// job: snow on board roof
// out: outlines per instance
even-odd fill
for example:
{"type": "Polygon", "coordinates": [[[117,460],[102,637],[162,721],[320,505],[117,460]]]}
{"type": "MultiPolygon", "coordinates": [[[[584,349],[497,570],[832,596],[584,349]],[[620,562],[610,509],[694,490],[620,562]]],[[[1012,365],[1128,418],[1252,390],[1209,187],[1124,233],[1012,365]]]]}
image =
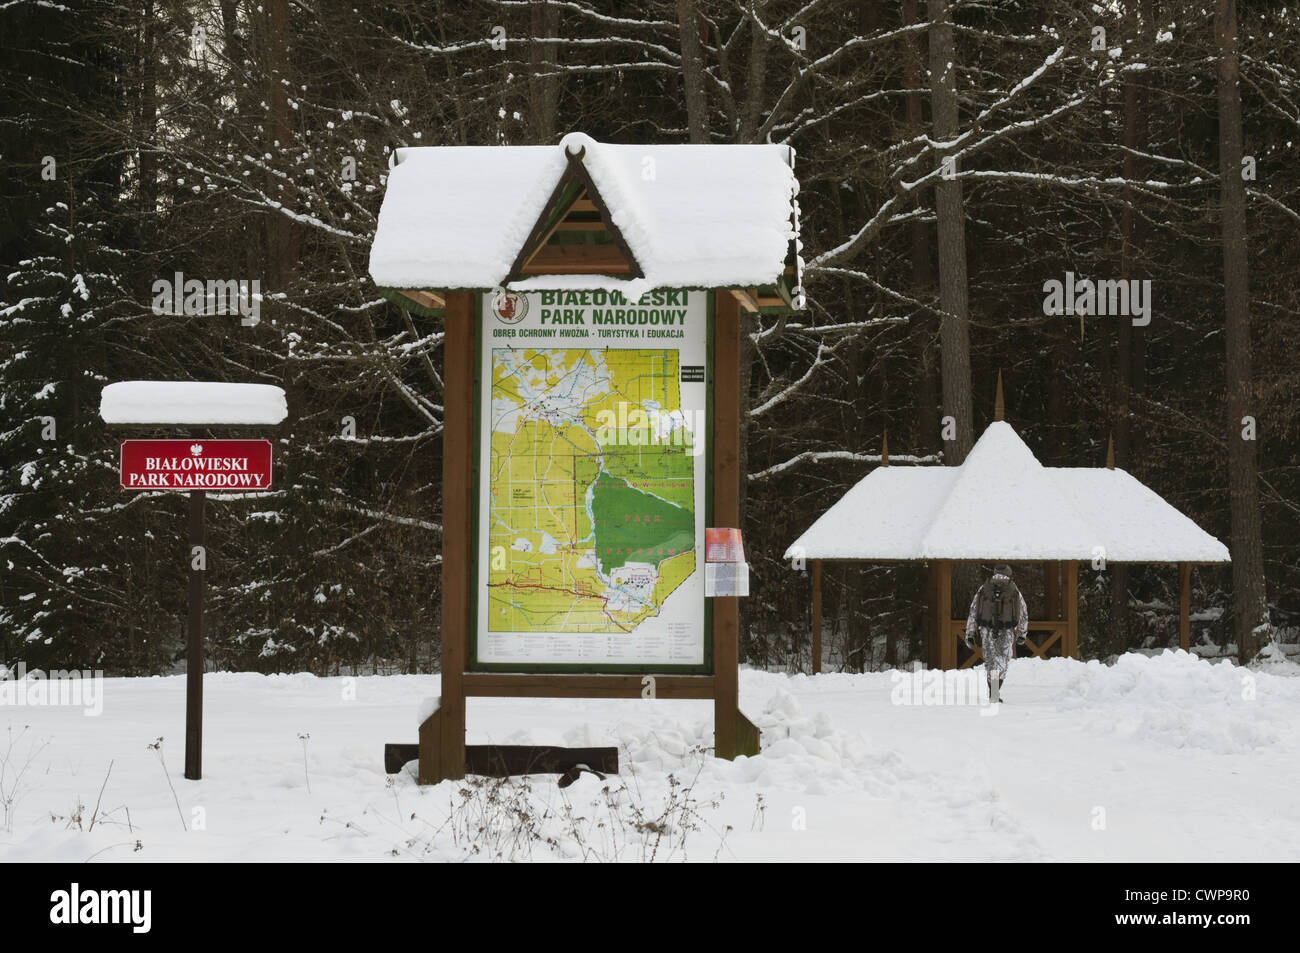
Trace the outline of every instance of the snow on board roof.
{"type": "Polygon", "coordinates": [[[779,145],[620,145],[600,143],[581,133],[571,133],[555,146],[423,147],[397,149],[371,250],[370,274],[378,287],[404,289],[491,289],[502,285],[567,166],[566,151],[585,150],[581,161],[646,278],[629,280],[596,275],[530,277],[510,284],[511,289],[589,288],[622,289],[630,299],[654,288],[754,287],[774,284],[782,274],[791,243],[797,239],[793,223],[798,185],[793,172],[793,149],[779,145]]]}
{"type": "Polygon", "coordinates": [[[1007,422],[993,422],[960,467],[881,467],[864,477],[789,547],[785,558],[885,560],[957,559],[1022,561],[1094,559],[1102,546],[1107,562],[1229,562],[1228,548],[1125,471],[1100,468],[1044,468],[1007,422]]]}
{"type": "Polygon", "coordinates": [[[240,383],[153,381],[129,381],[110,384],[102,389],[100,414],[105,423],[119,425],[276,425],[287,417],[287,403],[283,389],[273,385],[240,383]]]}

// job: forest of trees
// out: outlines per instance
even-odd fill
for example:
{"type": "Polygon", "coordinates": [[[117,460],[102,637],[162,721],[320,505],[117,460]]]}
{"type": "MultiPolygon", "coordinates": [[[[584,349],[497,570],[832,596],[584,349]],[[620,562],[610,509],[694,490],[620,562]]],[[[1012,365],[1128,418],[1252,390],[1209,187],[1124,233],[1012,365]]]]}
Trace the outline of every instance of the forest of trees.
{"type": "MultiPolygon", "coordinates": [[[[1273,0],[642,0],[48,0],[0,0],[0,662],[142,674],[171,671],[184,643],[185,496],[119,491],[116,440],[97,415],[103,384],[134,379],[250,381],[284,386],[291,416],[276,435],[276,492],[249,499],[209,499],[208,634],[213,666],[262,671],[430,671],[438,666],[442,382],[440,321],[407,313],[378,295],[366,269],[392,148],[422,145],[552,144],[574,129],[608,142],[785,143],[796,149],[807,309],[787,318],[745,318],[744,527],[754,577],[742,614],[743,662],[809,670],[809,579],[780,559],[788,544],[878,460],[886,430],[893,463],[959,464],[992,416],[995,379],[1004,374],[1007,418],[1045,465],[1101,466],[1113,435],[1116,461],[1231,547],[1234,565],[1193,572],[1194,634],[1245,660],[1274,641],[1295,642],[1300,584],[1300,10],[1273,0]],[[171,275],[261,282],[262,322],[154,314],[152,283],[171,275]],[[1150,280],[1151,321],[1045,314],[1044,282],[1076,277],[1150,280]],[[955,439],[941,439],[943,417],[955,418],[955,439]]],[[[924,580],[920,567],[829,566],[825,574],[830,669],[877,668],[921,657],[924,580]]],[[[1084,656],[1176,644],[1177,572],[1169,567],[1081,568],[1084,656]]]]}

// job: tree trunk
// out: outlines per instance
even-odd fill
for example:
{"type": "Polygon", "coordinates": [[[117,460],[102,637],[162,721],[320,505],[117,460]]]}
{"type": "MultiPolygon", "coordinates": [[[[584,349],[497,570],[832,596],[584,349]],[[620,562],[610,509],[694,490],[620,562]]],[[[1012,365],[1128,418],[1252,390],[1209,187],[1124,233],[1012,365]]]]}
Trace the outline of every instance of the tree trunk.
{"type": "MultiPolygon", "coordinates": [[[[974,441],[971,384],[967,269],[962,189],[955,165],[946,178],[942,174],[935,188],[938,248],[940,320],[940,365],[942,384],[943,418],[951,418],[956,430],[943,443],[945,465],[959,466],[968,456],[974,441]]],[[[959,108],[956,86],[956,60],[949,0],[927,0],[931,26],[929,34],[929,56],[933,139],[940,143],[950,143],[959,133],[959,108]]],[[[978,569],[974,564],[956,563],[952,577],[952,591],[968,600],[977,584],[978,569]]],[[[955,149],[940,147],[936,152],[936,166],[942,170],[955,149]]]]}
{"type": "MultiPolygon", "coordinates": [[[[1112,396],[1115,466],[1130,468],[1130,403],[1132,323],[1129,316],[1119,315],[1117,321],[1117,341],[1112,396]]],[[[1111,646],[1116,653],[1126,652],[1131,641],[1128,620],[1128,566],[1121,564],[1109,565],[1112,633],[1111,646]]],[[[1122,87],[1123,109],[1123,141],[1126,148],[1122,166],[1125,182],[1135,180],[1137,173],[1135,150],[1137,145],[1137,85],[1132,72],[1125,75],[1122,87]]],[[[1123,192],[1123,206],[1121,212],[1121,244],[1120,267],[1121,279],[1127,281],[1133,277],[1132,261],[1135,219],[1133,210],[1134,194],[1130,186],[1126,185],[1123,192]]],[[[1129,25],[1137,22],[1136,13],[1131,0],[1127,8],[1129,25]]]]}
{"type": "MultiPolygon", "coordinates": [[[[1120,315],[1117,326],[1118,337],[1114,383],[1114,417],[1116,466],[1130,467],[1130,400],[1132,323],[1130,317],[1120,315]]],[[[1137,146],[1137,88],[1134,74],[1129,72],[1123,82],[1123,139],[1126,150],[1122,168],[1125,181],[1132,181],[1137,175],[1136,158],[1133,151],[1137,146]]],[[[1125,185],[1123,196],[1123,207],[1121,211],[1121,278],[1127,281],[1133,277],[1133,254],[1135,219],[1133,210],[1134,194],[1130,186],[1125,185]]]]}
{"type": "MultiPolygon", "coordinates": [[[[271,154],[271,166],[288,173],[292,165],[280,156],[293,143],[288,92],[284,82],[289,78],[289,58],[287,44],[291,31],[288,0],[271,0],[267,50],[268,108],[269,112],[267,152],[271,154]]],[[[292,280],[298,259],[298,237],[290,219],[276,209],[268,209],[266,227],[267,251],[267,278],[272,292],[285,293],[292,280]]],[[[278,176],[269,173],[267,177],[267,195],[287,205],[295,204],[278,176]]]]}
{"type": "MultiPolygon", "coordinates": [[[[940,437],[937,368],[934,352],[938,329],[936,317],[928,311],[916,313],[911,323],[917,356],[915,449],[922,454],[934,454],[941,448],[940,437]]],[[[924,55],[921,36],[915,33],[908,39],[904,69],[904,86],[908,91],[905,100],[907,134],[914,139],[924,133],[923,103],[924,55]]],[[[916,220],[910,223],[909,230],[914,293],[918,300],[929,302],[933,300],[934,279],[932,230],[928,222],[916,220]]],[[[901,9],[901,26],[908,26],[919,22],[917,0],[904,0],[901,9]]],[[[922,196],[917,194],[916,205],[921,205],[922,196]]]]}
{"type": "MultiPolygon", "coordinates": [[[[1145,359],[1147,326],[1132,327],[1129,382],[1131,399],[1139,402],[1145,394],[1145,359]]],[[[1137,150],[1145,151],[1148,145],[1148,116],[1149,96],[1139,89],[1135,94],[1136,127],[1134,145],[1137,150]]],[[[1125,467],[1132,471],[1137,469],[1137,461],[1142,459],[1143,433],[1140,419],[1129,418],[1125,467]]],[[[1146,43],[1154,43],[1155,27],[1155,14],[1153,0],[1140,0],[1138,5],[1141,15],[1141,33],[1146,43]]],[[[1135,213],[1133,225],[1133,248],[1144,247],[1146,229],[1141,219],[1135,213]]],[[[1144,172],[1144,165],[1134,159],[1134,177],[1144,172]]]]}
{"type": "MultiPolygon", "coordinates": [[[[960,180],[954,177],[940,178],[935,188],[936,202],[941,319],[940,324],[941,363],[944,416],[955,420],[955,438],[945,443],[945,462],[950,465],[961,464],[973,445],[967,272],[962,191],[960,180]]],[[[953,29],[948,0],[927,0],[931,23],[929,51],[933,136],[939,143],[948,143],[957,136],[959,121],[953,29]]],[[[945,159],[955,150],[941,147],[936,154],[936,165],[942,169],[945,159]]]]}
{"type": "Polygon", "coordinates": [[[1241,174],[1242,128],[1235,0],[1216,0],[1215,35],[1218,47],[1218,98],[1222,240],[1224,263],[1227,433],[1234,610],[1239,662],[1252,661],[1268,631],[1269,616],[1265,592],[1255,441],[1243,438],[1243,418],[1258,412],[1253,395],[1245,189],[1241,174]]]}
{"type": "MultiPolygon", "coordinates": [[[[137,214],[135,229],[142,247],[157,230],[158,210],[158,166],[156,156],[157,139],[158,85],[157,81],[159,20],[153,1],[146,0],[139,29],[138,61],[141,65],[138,115],[135,142],[138,175],[137,214]]],[[[142,258],[131,280],[138,298],[146,298],[155,276],[142,258]]],[[[72,393],[79,393],[75,386],[72,393]]]]}
{"type": "Polygon", "coordinates": [[[158,22],[152,0],[145,3],[142,25],[142,58],[141,103],[138,134],[137,156],[140,181],[139,192],[141,220],[140,224],[142,228],[152,229],[157,210],[157,165],[154,152],[157,127],[157,62],[156,41],[158,22]]]}
{"type": "Polygon", "coordinates": [[[540,42],[539,38],[554,38],[558,29],[559,9],[546,0],[530,0],[530,35],[528,44],[529,70],[528,78],[529,100],[528,122],[530,141],[536,144],[549,144],[555,140],[557,132],[558,101],[560,88],[559,77],[552,75],[542,75],[550,72],[557,59],[557,45],[553,42],[540,42]]]}
{"type": "Polygon", "coordinates": [[[677,0],[676,5],[682,55],[682,75],[688,118],[688,130],[691,143],[707,143],[709,139],[708,107],[705,86],[705,70],[699,23],[696,14],[695,0],[677,0]]]}
{"type": "Polygon", "coordinates": [[[744,103],[742,108],[739,139],[739,143],[753,143],[756,138],[762,114],[770,38],[755,22],[751,21],[749,27],[751,40],[747,68],[747,77],[744,103]]]}

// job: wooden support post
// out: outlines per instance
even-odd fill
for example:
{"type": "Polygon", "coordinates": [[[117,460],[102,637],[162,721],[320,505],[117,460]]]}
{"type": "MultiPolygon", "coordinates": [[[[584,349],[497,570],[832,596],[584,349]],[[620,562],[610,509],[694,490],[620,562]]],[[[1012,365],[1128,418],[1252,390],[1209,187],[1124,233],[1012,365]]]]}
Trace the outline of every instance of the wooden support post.
{"type": "Polygon", "coordinates": [[[811,569],[812,581],[812,670],[813,674],[819,674],[821,670],[822,650],[822,565],[821,560],[813,560],[811,569]]]}
{"type": "Polygon", "coordinates": [[[442,722],[440,711],[436,710],[419,726],[418,741],[418,770],[417,779],[419,784],[436,784],[443,780],[441,758],[442,742],[441,738],[442,722]]]}
{"type": "MultiPolygon", "coordinates": [[[[712,456],[713,481],[712,526],[737,528],[740,524],[739,497],[740,345],[740,303],[727,290],[714,291],[713,437],[712,456]]],[[[712,656],[714,677],[715,755],[731,761],[740,754],[757,755],[758,730],[740,714],[738,702],[738,667],[739,607],[737,597],[712,598],[712,656]]]]}
{"type": "Polygon", "coordinates": [[[937,602],[937,568],[935,562],[932,560],[925,563],[926,573],[925,606],[925,639],[924,660],[926,667],[933,667],[937,664],[938,646],[935,606],[937,602]]]}
{"type": "Polygon", "coordinates": [[[1190,562],[1181,562],[1179,567],[1180,603],[1179,626],[1179,643],[1182,650],[1190,652],[1190,586],[1191,566],[1190,562]]]}
{"type": "Polygon", "coordinates": [[[475,509],[472,494],[474,378],[477,323],[474,293],[458,291],[446,295],[444,351],[444,394],[442,534],[441,698],[436,721],[438,729],[438,767],[427,773],[423,763],[425,746],[421,744],[421,775],[429,774],[438,781],[464,778],[466,715],[463,675],[468,661],[471,600],[471,520],[475,509]]]}
{"type": "Polygon", "coordinates": [[[196,490],[189,493],[190,499],[187,555],[189,559],[186,706],[185,760],[184,777],[190,780],[200,780],[202,776],[202,727],[204,654],[203,631],[203,604],[205,584],[206,551],[196,555],[194,547],[205,547],[204,516],[206,491],[196,490]]]}
{"type": "MultiPolygon", "coordinates": [[[[713,443],[713,507],[711,526],[737,527],[739,514],[739,303],[728,292],[714,291],[713,443]]],[[[736,598],[712,598],[711,603],[712,627],[712,658],[714,674],[715,752],[717,757],[731,760],[737,755],[738,671],[738,604],[736,598]]]]}
{"type": "Polygon", "coordinates": [[[934,629],[934,650],[929,661],[930,666],[945,670],[956,668],[956,644],[952,633],[951,604],[952,560],[936,560],[931,562],[932,600],[931,610],[934,629]]]}
{"type": "Polygon", "coordinates": [[[1065,619],[1067,623],[1062,655],[1069,658],[1078,659],[1078,561],[1070,561],[1065,564],[1065,619]]]}
{"type": "Polygon", "coordinates": [[[926,564],[926,641],[925,664],[927,668],[938,667],[938,638],[939,634],[937,604],[938,580],[937,561],[929,560],[926,564]]]}
{"type": "Polygon", "coordinates": [[[1044,562],[1044,570],[1046,601],[1046,620],[1051,621],[1059,620],[1061,616],[1060,597],[1060,583],[1061,565],[1059,561],[1044,562]]]}

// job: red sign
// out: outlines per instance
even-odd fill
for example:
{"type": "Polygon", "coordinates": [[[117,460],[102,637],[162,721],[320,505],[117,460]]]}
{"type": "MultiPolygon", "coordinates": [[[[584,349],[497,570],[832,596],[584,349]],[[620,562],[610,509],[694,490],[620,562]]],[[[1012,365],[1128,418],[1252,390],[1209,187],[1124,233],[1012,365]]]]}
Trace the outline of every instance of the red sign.
{"type": "Polygon", "coordinates": [[[180,490],[255,491],[272,489],[272,457],[270,440],[144,440],[128,439],[121,442],[120,484],[123,490],[180,490]]]}

